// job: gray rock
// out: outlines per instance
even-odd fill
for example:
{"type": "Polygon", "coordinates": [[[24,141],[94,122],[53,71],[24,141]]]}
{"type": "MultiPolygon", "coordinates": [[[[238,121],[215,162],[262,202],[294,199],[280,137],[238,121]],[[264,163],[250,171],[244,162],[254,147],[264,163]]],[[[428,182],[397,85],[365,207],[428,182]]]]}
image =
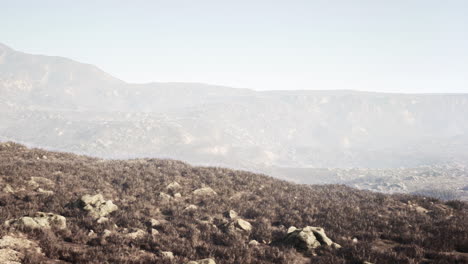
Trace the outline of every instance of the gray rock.
{"type": "Polygon", "coordinates": [[[294,226],[292,226],[288,228],[287,232],[288,234],[293,232],[298,229],[294,226]]]}
{"type": "Polygon", "coordinates": [[[84,205],[83,208],[84,210],[88,211],[89,215],[95,219],[99,219],[106,216],[115,211],[118,210],[118,206],[114,204],[111,200],[105,200],[101,194],[100,194],[93,195],[84,195],[81,199],[84,205]]]}
{"type": "Polygon", "coordinates": [[[234,222],[236,227],[242,230],[249,232],[252,230],[252,226],[249,222],[242,219],[238,219],[234,222]]]}
{"type": "Polygon", "coordinates": [[[341,246],[333,242],[325,233],[323,228],[309,226],[299,229],[294,229],[290,228],[289,231],[284,240],[284,243],[294,246],[298,250],[309,252],[312,250],[321,246],[327,246],[335,248],[340,248],[341,246]]]}
{"type": "Polygon", "coordinates": [[[60,215],[55,214],[51,213],[38,212],[32,217],[27,216],[12,220],[5,221],[5,226],[24,227],[34,229],[49,229],[52,227],[59,229],[66,229],[66,218],[60,215]]]}

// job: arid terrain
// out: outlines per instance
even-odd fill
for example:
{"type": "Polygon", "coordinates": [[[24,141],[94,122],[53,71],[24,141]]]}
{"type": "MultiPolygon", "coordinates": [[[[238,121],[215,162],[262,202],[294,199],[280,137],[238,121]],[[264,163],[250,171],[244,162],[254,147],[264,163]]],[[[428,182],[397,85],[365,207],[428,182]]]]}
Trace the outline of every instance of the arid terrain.
{"type": "Polygon", "coordinates": [[[385,194],[356,189],[341,185],[300,185],[258,174],[215,167],[194,167],[178,161],[155,159],[105,160],[72,154],[33,149],[11,142],[0,144],[0,256],[5,263],[198,263],[206,264],[317,263],[468,263],[468,204],[456,200],[446,202],[432,198],[401,194],[385,194]]]}

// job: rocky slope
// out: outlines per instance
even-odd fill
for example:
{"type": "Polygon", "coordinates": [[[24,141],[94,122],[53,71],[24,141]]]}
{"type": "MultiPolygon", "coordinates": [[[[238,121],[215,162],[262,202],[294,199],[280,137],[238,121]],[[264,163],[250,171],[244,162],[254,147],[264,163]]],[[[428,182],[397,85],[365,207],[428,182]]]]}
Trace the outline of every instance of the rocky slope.
{"type": "Polygon", "coordinates": [[[435,199],[406,195],[387,195],[354,189],[340,185],[299,185],[248,172],[212,167],[193,167],[179,161],[154,159],[106,160],[29,148],[13,143],[1,143],[0,151],[0,259],[14,263],[186,263],[194,264],[265,263],[468,263],[468,204],[456,201],[444,202],[435,199]]]}

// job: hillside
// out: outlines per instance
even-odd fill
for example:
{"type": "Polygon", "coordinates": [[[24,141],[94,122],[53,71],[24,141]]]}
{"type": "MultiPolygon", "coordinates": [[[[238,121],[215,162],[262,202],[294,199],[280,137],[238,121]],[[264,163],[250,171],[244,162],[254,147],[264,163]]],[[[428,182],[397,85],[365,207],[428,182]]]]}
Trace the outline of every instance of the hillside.
{"type": "Polygon", "coordinates": [[[202,259],[212,259],[193,263],[223,264],[232,263],[380,263],[468,263],[468,204],[456,201],[444,202],[435,199],[406,195],[388,195],[359,190],[341,185],[297,185],[263,175],[214,167],[194,167],[178,161],[154,159],[104,160],[71,154],[32,149],[11,142],[0,144],[0,222],[5,223],[0,229],[0,256],[13,261],[27,263],[185,263],[202,259]]]}

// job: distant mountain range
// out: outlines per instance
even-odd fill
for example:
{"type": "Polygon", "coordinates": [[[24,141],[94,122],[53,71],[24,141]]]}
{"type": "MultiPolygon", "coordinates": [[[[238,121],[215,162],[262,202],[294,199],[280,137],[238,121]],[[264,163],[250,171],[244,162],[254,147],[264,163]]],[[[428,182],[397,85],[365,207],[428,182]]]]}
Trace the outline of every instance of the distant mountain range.
{"type": "MultiPolygon", "coordinates": [[[[130,84],[113,77],[94,66],[59,57],[25,54],[0,44],[0,141],[12,140],[33,146],[110,158],[147,157],[175,158],[195,164],[218,165],[270,173],[271,168],[389,168],[447,164],[456,162],[465,164],[468,159],[468,94],[394,94],[348,91],[299,91],[290,86],[284,91],[258,91],[192,83],[164,83],[130,84]]],[[[283,176],[294,179],[293,174],[283,176]]]]}

